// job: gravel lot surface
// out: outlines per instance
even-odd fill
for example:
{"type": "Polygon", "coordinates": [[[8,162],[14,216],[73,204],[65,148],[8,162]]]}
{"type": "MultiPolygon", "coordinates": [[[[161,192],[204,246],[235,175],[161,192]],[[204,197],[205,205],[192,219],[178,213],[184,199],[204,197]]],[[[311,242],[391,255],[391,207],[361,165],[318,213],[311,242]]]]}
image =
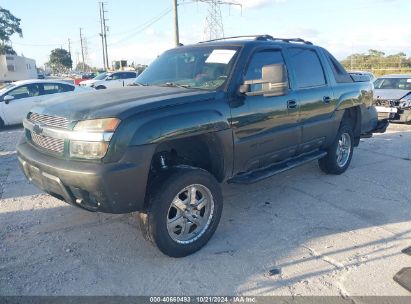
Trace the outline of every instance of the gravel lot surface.
{"type": "Polygon", "coordinates": [[[26,181],[17,164],[15,146],[22,133],[21,127],[0,131],[0,295],[253,295],[334,295],[348,297],[363,295],[411,295],[392,280],[393,276],[403,267],[411,266],[411,258],[400,251],[411,244],[411,126],[391,126],[388,133],[363,140],[355,151],[351,167],[342,176],[327,176],[319,170],[315,162],[252,185],[223,185],[225,204],[219,229],[206,247],[194,255],[181,259],[167,258],[144,240],[138,227],[135,214],[117,215],[90,213],[68,205],[41,192],[26,181]],[[280,270],[280,274],[268,275],[273,268],[280,270]]]}

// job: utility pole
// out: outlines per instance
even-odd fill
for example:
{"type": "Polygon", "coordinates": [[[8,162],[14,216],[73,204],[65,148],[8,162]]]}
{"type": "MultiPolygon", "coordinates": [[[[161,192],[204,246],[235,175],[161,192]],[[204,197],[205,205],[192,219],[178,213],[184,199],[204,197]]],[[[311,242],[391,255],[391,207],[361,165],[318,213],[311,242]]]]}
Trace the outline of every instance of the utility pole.
{"type": "Polygon", "coordinates": [[[178,47],[180,43],[179,42],[179,34],[178,17],[178,5],[177,0],[173,0],[173,4],[174,22],[174,27],[175,45],[178,47]]]}
{"type": "Polygon", "coordinates": [[[106,60],[105,47],[104,38],[103,21],[102,13],[103,7],[103,3],[101,2],[99,2],[99,6],[100,22],[101,34],[100,32],[102,46],[102,50],[103,60],[104,70],[106,70],[107,69],[106,64],[106,60]]]}
{"type": "MultiPolygon", "coordinates": [[[[68,47],[70,59],[72,60],[71,51],[71,42],[69,37],[68,40],[68,47]]],[[[72,69],[71,67],[70,71],[72,69]]]]}
{"type": "Polygon", "coordinates": [[[109,67],[108,53],[107,46],[107,28],[106,24],[105,13],[108,11],[105,11],[104,6],[104,2],[101,2],[102,15],[103,21],[103,26],[104,44],[105,48],[106,64],[107,70],[109,67]]]}
{"type": "Polygon", "coordinates": [[[82,61],[83,73],[85,70],[84,54],[83,43],[82,28],[80,28],[80,41],[81,47],[82,61]]]}

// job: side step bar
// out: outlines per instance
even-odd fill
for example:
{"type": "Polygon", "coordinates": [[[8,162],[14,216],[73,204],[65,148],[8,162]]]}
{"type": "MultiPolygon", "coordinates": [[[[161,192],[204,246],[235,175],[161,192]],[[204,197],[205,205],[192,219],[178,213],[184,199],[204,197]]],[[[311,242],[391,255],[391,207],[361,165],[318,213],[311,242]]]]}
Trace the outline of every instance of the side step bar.
{"type": "Polygon", "coordinates": [[[253,171],[237,175],[228,181],[228,183],[245,184],[249,184],[257,182],[270,177],[277,174],[294,168],[307,163],[321,158],[327,155],[327,152],[323,151],[318,151],[314,152],[308,153],[295,158],[292,158],[276,164],[270,165],[270,166],[253,171]]]}

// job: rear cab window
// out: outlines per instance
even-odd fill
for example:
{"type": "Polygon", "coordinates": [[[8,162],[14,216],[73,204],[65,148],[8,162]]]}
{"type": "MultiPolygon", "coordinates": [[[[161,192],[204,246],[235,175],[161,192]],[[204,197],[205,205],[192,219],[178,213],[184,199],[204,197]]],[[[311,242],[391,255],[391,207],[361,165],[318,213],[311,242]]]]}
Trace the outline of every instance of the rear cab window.
{"type": "Polygon", "coordinates": [[[349,74],[348,73],[344,68],[329,52],[324,49],[323,50],[325,55],[333,73],[335,79],[337,83],[352,83],[353,81],[349,74]]]}

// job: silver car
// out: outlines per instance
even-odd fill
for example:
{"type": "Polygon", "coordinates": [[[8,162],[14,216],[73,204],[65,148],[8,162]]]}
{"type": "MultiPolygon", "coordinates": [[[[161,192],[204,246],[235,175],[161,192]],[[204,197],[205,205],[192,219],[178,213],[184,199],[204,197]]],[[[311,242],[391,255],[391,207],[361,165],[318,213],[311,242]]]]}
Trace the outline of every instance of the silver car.
{"type": "Polygon", "coordinates": [[[375,91],[374,94],[374,102],[377,110],[379,114],[379,118],[388,118],[394,120],[400,119],[400,100],[411,91],[411,74],[398,74],[394,75],[386,75],[379,78],[374,82],[375,91]]]}

